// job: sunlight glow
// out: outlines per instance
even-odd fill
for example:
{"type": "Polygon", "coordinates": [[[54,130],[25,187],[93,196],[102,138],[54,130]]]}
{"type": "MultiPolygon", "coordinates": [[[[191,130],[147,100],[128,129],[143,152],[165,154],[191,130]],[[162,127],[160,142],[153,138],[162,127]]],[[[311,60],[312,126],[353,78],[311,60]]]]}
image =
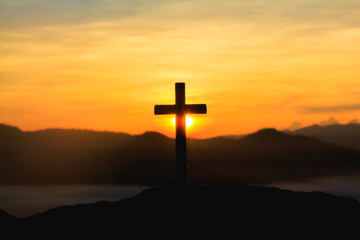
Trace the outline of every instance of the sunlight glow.
{"type": "MultiPolygon", "coordinates": [[[[186,128],[191,127],[189,126],[193,125],[193,121],[194,123],[193,119],[189,116],[186,116],[186,128]]],[[[175,127],[176,123],[175,117],[173,117],[172,122],[175,127]]]]}
{"type": "Polygon", "coordinates": [[[123,132],[135,135],[148,131],[157,131],[174,137],[173,115],[154,117],[152,111],[155,104],[174,104],[174,82],[186,82],[186,102],[206,103],[210,111],[205,116],[189,114],[197,124],[187,128],[195,138],[214,137],[224,135],[244,135],[269,127],[284,129],[322,124],[332,117],[341,124],[360,121],[359,95],[360,91],[360,33],[358,11],[359,0],[325,1],[306,0],[282,1],[281,5],[262,0],[244,1],[144,1],[138,0],[76,1],[2,0],[0,4],[1,13],[7,21],[0,21],[0,122],[18,127],[25,132],[51,128],[82,129],[123,132]],[[267,9],[266,14],[260,14],[263,9],[267,9]]]}

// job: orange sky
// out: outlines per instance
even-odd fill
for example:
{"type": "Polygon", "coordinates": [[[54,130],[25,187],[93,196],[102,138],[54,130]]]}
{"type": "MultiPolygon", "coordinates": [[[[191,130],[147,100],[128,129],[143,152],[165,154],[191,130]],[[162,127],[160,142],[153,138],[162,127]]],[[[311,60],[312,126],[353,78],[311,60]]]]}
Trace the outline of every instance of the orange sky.
{"type": "Polygon", "coordinates": [[[17,126],[24,130],[33,130],[58,127],[116,131],[138,134],[148,130],[159,131],[173,137],[174,128],[171,122],[171,116],[155,116],[153,110],[154,104],[174,104],[174,82],[186,82],[187,103],[207,103],[208,115],[194,117],[194,125],[188,129],[188,137],[207,137],[220,135],[249,133],[265,127],[285,128],[304,126],[316,123],[346,123],[357,120],[360,108],[359,96],[360,92],[360,2],[356,0],[261,1],[169,0],[100,1],[40,0],[1,0],[0,7],[2,17],[0,21],[0,122],[17,126]]]}

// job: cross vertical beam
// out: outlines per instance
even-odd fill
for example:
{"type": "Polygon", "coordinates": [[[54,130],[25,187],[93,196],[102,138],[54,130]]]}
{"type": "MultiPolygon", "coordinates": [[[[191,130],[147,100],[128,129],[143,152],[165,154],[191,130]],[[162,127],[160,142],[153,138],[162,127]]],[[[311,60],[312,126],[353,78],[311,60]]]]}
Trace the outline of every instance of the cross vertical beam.
{"type": "Polygon", "coordinates": [[[176,114],[176,138],[175,142],[176,148],[176,155],[175,153],[176,161],[176,183],[179,185],[183,185],[187,183],[187,165],[186,142],[186,114],[206,114],[207,109],[205,104],[191,104],[187,105],[185,102],[185,83],[175,83],[175,105],[155,105],[154,110],[155,115],[172,114],[176,114]]]}
{"type": "Polygon", "coordinates": [[[187,165],[186,142],[186,120],[185,97],[185,83],[175,83],[176,107],[176,144],[175,142],[176,147],[175,152],[176,150],[176,180],[178,184],[186,184],[187,180],[187,165]]]}

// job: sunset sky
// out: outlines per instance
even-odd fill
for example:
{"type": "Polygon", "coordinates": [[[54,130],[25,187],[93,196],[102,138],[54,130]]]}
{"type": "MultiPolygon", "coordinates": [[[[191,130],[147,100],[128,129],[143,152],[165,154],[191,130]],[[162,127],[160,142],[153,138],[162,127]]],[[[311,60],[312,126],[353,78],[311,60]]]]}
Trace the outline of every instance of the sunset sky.
{"type": "Polygon", "coordinates": [[[206,103],[209,114],[194,116],[194,124],[188,129],[188,136],[199,138],[231,134],[246,134],[268,126],[283,129],[318,124],[357,122],[360,117],[360,0],[217,0],[0,0],[0,122],[19,127],[23,130],[35,130],[47,128],[72,128],[114,131],[138,134],[151,130],[173,136],[172,116],[154,116],[154,104],[173,104],[175,100],[175,82],[186,82],[187,104],[206,103]]]}

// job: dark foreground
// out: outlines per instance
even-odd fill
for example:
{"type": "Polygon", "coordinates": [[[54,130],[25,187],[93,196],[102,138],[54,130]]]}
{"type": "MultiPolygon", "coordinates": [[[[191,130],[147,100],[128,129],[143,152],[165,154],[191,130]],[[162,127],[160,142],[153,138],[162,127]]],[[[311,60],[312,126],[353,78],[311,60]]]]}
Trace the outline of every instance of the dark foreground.
{"type": "MultiPolygon", "coordinates": [[[[255,236],[264,234],[271,235],[283,233],[289,230],[295,235],[319,232],[323,234],[328,234],[341,229],[344,234],[357,231],[360,221],[360,203],[354,199],[338,197],[318,192],[307,193],[284,190],[276,188],[251,186],[242,184],[223,184],[215,185],[162,186],[148,189],[133,197],[113,202],[103,202],[59,207],[21,219],[10,216],[4,212],[0,212],[0,218],[2,229],[11,230],[14,234],[27,233],[43,233],[47,230],[57,234],[72,234],[76,233],[89,234],[102,232],[104,234],[114,233],[120,236],[128,232],[134,235],[155,233],[157,237],[166,232],[179,236],[183,234],[198,234],[210,236],[214,234],[251,234],[255,236]]],[[[174,239],[173,235],[169,235],[169,239],[174,239]]]]}

